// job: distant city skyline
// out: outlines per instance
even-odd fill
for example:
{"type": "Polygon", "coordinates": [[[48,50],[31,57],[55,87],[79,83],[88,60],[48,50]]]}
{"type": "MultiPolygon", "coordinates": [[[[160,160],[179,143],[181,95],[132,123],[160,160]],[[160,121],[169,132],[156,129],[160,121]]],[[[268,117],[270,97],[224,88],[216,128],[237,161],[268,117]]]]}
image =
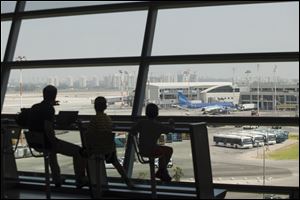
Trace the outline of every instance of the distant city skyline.
{"type": "MultiPolygon", "coordinates": [[[[191,74],[197,74],[197,76],[205,78],[222,79],[233,79],[233,76],[240,79],[250,77],[257,78],[258,76],[263,77],[277,77],[283,79],[299,79],[299,63],[291,63],[287,62],[285,63],[261,63],[257,64],[255,63],[233,64],[210,64],[178,65],[150,66],[148,77],[152,76],[169,75],[167,74],[174,75],[187,71],[191,74]],[[259,71],[257,71],[257,65],[259,65],[259,71]]],[[[22,70],[23,81],[39,78],[44,79],[50,76],[55,76],[66,79],[69,76],[76,78],[83,76],[91,77],[96,75],[100,80],[107,76],[118,74],[120,75],[120,70],[130,74],[138,75],[138,66],[127,66],[125,67],[101,67],[73,68],[51,69],[30,69],[22,70]]],[[[20,75],[20,69],[11,71],[10,79],[19,79],[20,75]]]]}

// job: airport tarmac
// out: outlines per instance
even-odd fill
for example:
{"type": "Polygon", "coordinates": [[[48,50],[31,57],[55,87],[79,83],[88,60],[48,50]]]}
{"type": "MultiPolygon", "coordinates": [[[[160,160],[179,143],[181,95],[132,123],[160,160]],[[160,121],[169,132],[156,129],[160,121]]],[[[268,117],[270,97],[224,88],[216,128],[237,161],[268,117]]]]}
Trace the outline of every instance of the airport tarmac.
{"type": "MultiPolygon", "coordinates": [[[[80,114],[94,114],[94,111],[93,104],[90,102],[98,96],[107,96],[105,97],[120,95],[120,91],[116,91],[94,92],[90,91],[80,92],[71,91],[67,92],[58,92],[57,98],[60,102],[60,106],[55,106],[56,114],[61,110],[78,110],[80,114]]],[[[30,107],[34,104],[42,101],[42,93],[24,93],[21,99],[19,93],[8,93],[5,97],[3,109],[3,113],[10,113],[14,114],[20,111],[20,107],[30,107]]],[[[160,115],[177,116],[203,116],[202,112],[197,109],[184,110],[176,108],[166,108],[162,107],[160,110],[160,115]]],[[[107,114],[112,115],[131,115],[132,111],[132,107],[124,105],[119,103],[115,105],[109,105],[107,110],[107,114]]],[[[261,110],[259,113],[260,116],[288,116],[293,117],[296,115],[296,111],[267,111],[261,110]]],[[[251,111],[237,111],[224,116],[251,116],[251,111]]],[[[144,111],[141,113],[144,114],[144,111]]]]}
{"type": "MultiPolygon", "coordinates": [[[[249,149],[237,149],[215,146],[212,140],[213,133],[234,131],[241,129],[231,126],[227,126],[225,127],[208,127],[209,137],[210,151],[212,166],[212,170],[214,178],[214,182],[219,183],[253,184],[263,184],[263,160],[262,156],[264,147],[249,149]]],[[[299,186],[299,160],[280,160],[278,161],[266,159],[265,166],[265,183],[268,185],[280,185],[299,186]]],[[[193,170],[192,157],[189,140],[184,140],[181,142],[166,143],[166,145],[173,147],[174,151],[173,158],[173,168],[170,168],[170,175],[174,174],[173,169],[177,166],[183,169],[184,176],[182,177],[182,181],[193,181],[193,170]]],[[[20,171],[43,171],[43,164],[42,159],[30,158],[24,158],[16,160],[20,171]]],[[[62,173],[73,174],[72,159],[64,156],[58,155],[59,161],[62,171],[62,173]]],[[[71,131],[65,134],[61,134],[56,137],[80,145],[80,141],[79,132],[75,131],[71,131]]],[[[142,176],[145,173],[147,178],[149,175],[149,166],[138,163],[135,163],[133,173],[133,177],[137,178],[142,176]]],[[[297,140],[288,140],[283,143],[270,146],[267,153],[279,148],[290,145],[290,144],[300,142],[297,140]]],[[[108,169],[108,174],[111,176],[119,176],[115,169],[108,169]]],[[[125,152],[125,148],[117,148],[119,157],[123,157],[125,152]]],[[[290,127],[294,134],[299,134],[299,130],[298,127],[290,127]]]]}

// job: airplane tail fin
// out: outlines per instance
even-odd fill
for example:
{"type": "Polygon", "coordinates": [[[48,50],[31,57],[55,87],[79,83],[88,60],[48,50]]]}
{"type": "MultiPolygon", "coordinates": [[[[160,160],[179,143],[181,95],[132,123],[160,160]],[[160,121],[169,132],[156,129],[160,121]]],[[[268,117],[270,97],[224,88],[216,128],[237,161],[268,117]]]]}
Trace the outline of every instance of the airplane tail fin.
{"type": "Polygon", "coordinates": [[[184,96],[182,92],[178,92],[178,101],[180,106],[187,106],[191,103],[190,102],[187,98],[188,97],[184,96]]]}

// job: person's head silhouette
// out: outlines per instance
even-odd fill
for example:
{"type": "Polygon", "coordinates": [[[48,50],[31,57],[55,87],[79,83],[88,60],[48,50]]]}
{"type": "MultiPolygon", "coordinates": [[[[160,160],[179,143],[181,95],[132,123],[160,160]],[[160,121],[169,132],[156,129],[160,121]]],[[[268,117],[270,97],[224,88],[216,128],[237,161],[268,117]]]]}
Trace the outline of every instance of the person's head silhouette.
{"type": "Polygon", "coordinates": [[[94,107],[96,112],[103,112],[107,107],[107,102],[105,98],[105,97],[100,96],[96,98],[94,102],[94,107]]]}
{"type": "Polygon", "coordinates": [[[52,85],[50,85],[46,86],[43,90],[43,97],[44,101],[50,102],[54,104],[55,104],[56,94],[57,96],[57,89],[56,87],[52,85]]]}
{"type": "Polygon", "coordinates": [[[150,103],[149,103],[146,108],[146,116],[151,119],[156,118],[158,116],[159,112],[158,106],[156,104],[150,103]]]}

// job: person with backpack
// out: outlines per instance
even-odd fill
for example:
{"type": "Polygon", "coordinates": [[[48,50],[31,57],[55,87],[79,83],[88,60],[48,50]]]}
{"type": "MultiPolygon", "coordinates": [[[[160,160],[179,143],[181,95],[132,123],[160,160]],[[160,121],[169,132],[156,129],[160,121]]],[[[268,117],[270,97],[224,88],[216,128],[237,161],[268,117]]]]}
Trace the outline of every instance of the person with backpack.
{"type": "Polygon", "coordinates": [[[43,90],[43,101],[39,103],[33,105],[30,110],[28,121],[28,126],[30,133],[31,137],[27,138],[27,142],[33,144],[33,146],[37,151],[41,151],[40,147],[45,148],[49,153],[50,166],[51,170],[52,178],[54,182],[56,187],[60,187],[64,180],[61,176],[60,168],[58,164],[57,155],[59,153],[63,155],[69,156],[73,157],[73,163],[77,188],[80,188],[88,184],[87,178],[85,176],[85,172],[87,161],[84,152],[81,147],[76,145],[59,139],[55,136],[54,125],[54,120],[55,112],[54,105],[57,105],[56,97],[57,93],[57,88],[51,85],[47,85],[43,90]]]}

